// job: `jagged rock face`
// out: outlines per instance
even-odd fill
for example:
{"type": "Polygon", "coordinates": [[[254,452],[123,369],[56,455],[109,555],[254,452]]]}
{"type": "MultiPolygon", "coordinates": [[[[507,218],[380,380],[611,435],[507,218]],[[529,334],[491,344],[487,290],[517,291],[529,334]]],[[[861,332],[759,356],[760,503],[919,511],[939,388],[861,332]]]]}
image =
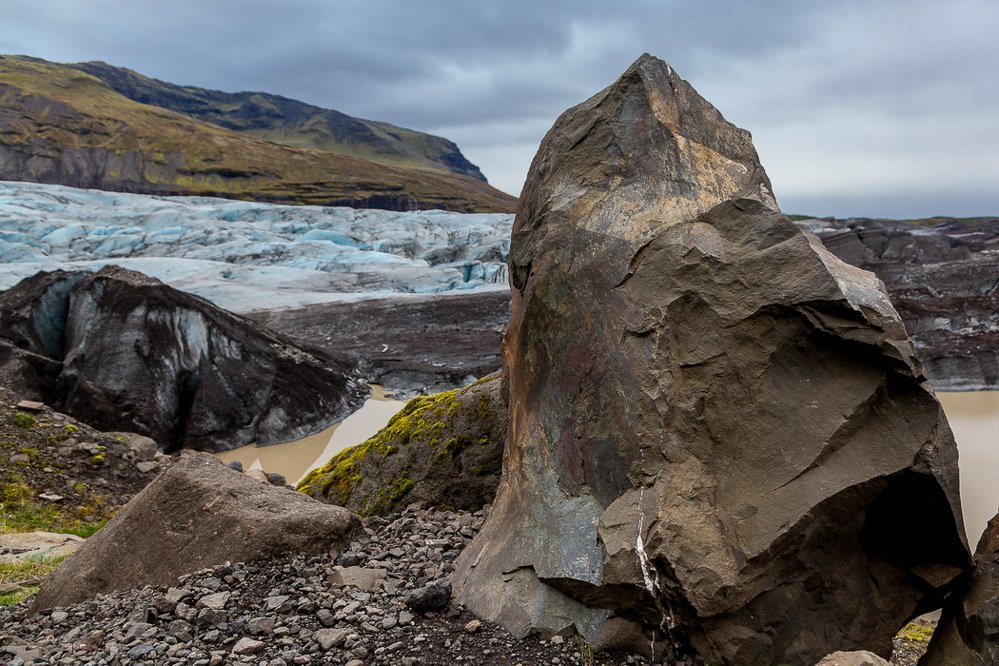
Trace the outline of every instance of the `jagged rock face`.
{"type": "Polygon", "coordinates": [[[48,576],[32,605],[31,614],[46,608],[61,607],[115,591],[152,585],[173,585],[179,576],[228,562],[248,562],[299,553],[320,554],[344,546],[360,527],[360,519],[343,508],[321,504],[299,492],[260,483],[226,466],[212,455],[182,456],[117,513],[110,522],[48,576]]]}
{"type": "Polygon", "coordinates": [[[502,454],[507,432],[508,412],[500,394],[500,376],[497,372],[467,387],[434,395],[414,398],[374,437],[361,444],[342,451],[322,467],[311,471],[298,486],[299,490],[319,499],[346,507],[363,515],[388,515],[416,501],[431,506],[449,506],[459,510],[477,510],[493,500],[502,467],[502,454]]]}
{"type": "Polygon", "coordinates": [[[368,390],[349,363],[311,354],[233,314],[142,275],[114,266],[86,276],[72,273],[40,274],[5,292],[0,300],[0,329],[10,341],[34,355],[61,362],[60,372],[45,400],[104,430],[131,430],[155,439],[165,451],[185,447],[216,452],[252,443],[267,444],[299,438],[349,414],[361,404],[368,390]]]}
{"type": "Polygon", "coordinates": [[[962,583],[960,587],[948,600],[940,621],[925,655],[919,662],[919,666],[992,666],[999,662],[999,514],[990,521],[978,544],[975,554],[975,568],[962,583]]]}
{"type": "Polygon", "coordinates": [[[666,658],[686,644],[702,661],[812,664],[833,651],[864,649],[889,654],[891,638],[913,612],[927,606],[968,561],[958,495],[956,446],[897,315],[874,275],[845,265],[779,213],[747,132],[731,126],[663,62],[644,55],[617,83],[562,116],[546,137],[532,166],[514,229],[510,260],[513,285],[512,321],[504,342],[504,366],[509,388],[510,437],[496,500],[481,534],[460,558],[454,577],[458,596],[470,609],[521,634],[576,628],[597,646],[627,645],[666,658]]]}

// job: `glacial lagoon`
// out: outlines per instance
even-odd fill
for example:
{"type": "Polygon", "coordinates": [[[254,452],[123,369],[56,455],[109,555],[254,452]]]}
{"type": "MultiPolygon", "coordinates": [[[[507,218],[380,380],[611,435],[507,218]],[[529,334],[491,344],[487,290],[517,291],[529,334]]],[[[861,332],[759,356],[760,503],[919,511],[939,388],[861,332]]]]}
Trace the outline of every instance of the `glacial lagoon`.
{"type": "Polygon", "coordinates": [[[962,504],[970,547],[974,549],[989,520],[999,512],[999,391],[977,391],[973,392],[941,392],[937,394],[943,406],[958,444],[960,460],[962,504]]]}
{"type": "Polygon", "coordinates": [[[240,461],[245,470],[258,469],[285,476],[288,484],[295,486],[311,470],[324,464],[340,451],[363,442],[378,432],[397,413],[405,406],[406,401],[393,399],[381,386],[372,385],[372,394],[361,408],[340,422],[320,432],[299,440],[265,447],[247,446],[216,454],[223,462],[240,461]]]}

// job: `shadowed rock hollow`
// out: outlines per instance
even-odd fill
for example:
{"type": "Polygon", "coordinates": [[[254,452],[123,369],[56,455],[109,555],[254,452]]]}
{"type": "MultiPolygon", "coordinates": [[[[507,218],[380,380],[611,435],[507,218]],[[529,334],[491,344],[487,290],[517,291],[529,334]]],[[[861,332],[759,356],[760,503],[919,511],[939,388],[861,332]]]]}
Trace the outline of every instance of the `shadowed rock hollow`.
{"type": "Polygon", "coordinates": [[[748,133],[731,125],[664,62],[644,55],[616,83],[561,116],[540,145],[523,191],[511,243],[512,318],[504,343],[504,369],[510,397],[510,437],[497,499],[481,533],[460,558],[454,577],[458,597],[473,611],[520,634],[575,628],[598,647],[625,645],[666,658],[691,650],[701,661],[810,665],[834,651],[866,649],[888,656],[892,637],[911,615],[937,606],[950,581],[969,563],[958,496],[957,447],[896,313],[875,276],[842,263],[780,214],[748,133]]]}

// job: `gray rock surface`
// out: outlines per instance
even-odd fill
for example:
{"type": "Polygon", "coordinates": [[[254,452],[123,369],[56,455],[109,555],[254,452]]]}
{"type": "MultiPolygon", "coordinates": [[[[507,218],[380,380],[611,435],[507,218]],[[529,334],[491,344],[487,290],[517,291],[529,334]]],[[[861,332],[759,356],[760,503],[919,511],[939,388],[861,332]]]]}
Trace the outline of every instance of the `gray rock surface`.
{"type": "MultiPolygon", "coordinates": [[[[154,439],[164,451],[190,448],[217,452],[251,443],[268,444],[300,438],[343,418],[362,404],[368,390],[351,362],[304,349],[200,298],[180,292],[146,276],[115,267],[107,267],[96,273],[41,273],[0,294],[0,335],[22,349],[28,362],[43,358],[60,365],[54,381],[49,365],[26,363],[20,375],[36,378],[17,388],[45,390],[43,400],[101,429],[133,431],[154,439]]],[[[17,379],[13,371],[5,377],[17,379]]]]}
{"type": "Polygon", "coordinates": [[[54,533],[42,531],[14,533],[0,535],[0,562],[17,562],[34,559],[68,556],[74,552],[84,543],[84,539],[75,535],[54,533]]]}
{"type": "Polygon", "coordinates": [[[890,666],[889,662],[874,654],[867,651],[855,651],[853,652],[838,652],[828,655],[814,666],[890,666]]]}
{"type": "Polygon", "coordinates": [[[341,508],[320,504],[303,494],[253,481],[205,453],[181,457],[118,512],[110,523],[89,539],[73,556],[58,566],[47,578],[32,604],[31,612],[75,603],[117,590],[176,583],[178,577],[208,566],[234,561],[252,561],[298,553],[317,554],[344,546],[361,526],[356,516],[341,508]]]}
{"type": "Polygon", "coordinates": [[[368,381],[398,392],[426,395],[464,386],[499,369],[502,336],[509,322],[509,288],[502,290],[481,290],[429,295],[387,295],[356,302],[319,304],[301,308],[262,311],[247,314],[248,318],[270,329],[332,353],[347,353],[358,359],[359,369],[368,381]]]}
{"type": "Polygon", "coordinates": [[[925,656],[919,662],[919,666],[990,666],[999,663],[999,514],[990,521],[977,546],[974,558],[975,567],[948,600],[925,656]]]}
{"type": "Polygon", "coordinates": [[[835,650],[891,651],[891,638],[913,613],[939,604],[948,584],[969,562],[959,502],[956,445],[900,320],[875,276],[842,263],[778,212],[748,133],[729,124],[665,63],[644,55],[613,85],[560,117],[541,145],[525,185],[511,243],[512,319],[504,343],[504,371],[510,395],[510,439],[495,503],[479,536],[457,561],[455,595],[475,612],[522,635],[531,631],[558,632],[571,625],[599,647],[610,618],[618,618],[615,639],[632,632],[633,646],[667,660],[685,643],[704,661],[810,665],[835,650]]]}
{"type": "Polygon", "coordinates": [[[508,412],[501,394],[501,381],[497,372],[465,388],[414,398],[372,438],[361,444],[338,453],[322,467],[309,472],[298,486],[299,490],[319,499],[346,507],[363,515],[387,515],[406,505],[416,502],[465,510],[477,510],[492,500],[502,472],[502,458],[507,436],[508,412]]]}

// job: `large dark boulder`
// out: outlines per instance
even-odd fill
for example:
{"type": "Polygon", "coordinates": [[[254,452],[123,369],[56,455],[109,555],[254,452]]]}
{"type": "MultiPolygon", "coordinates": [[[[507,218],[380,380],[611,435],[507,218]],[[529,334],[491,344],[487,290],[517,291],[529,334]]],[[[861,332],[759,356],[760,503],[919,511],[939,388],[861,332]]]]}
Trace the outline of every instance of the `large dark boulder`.
{"type": "Polygon", "coordinates": [[[508,411],[500,394],[501,382],[498,372],[466,387],[433,395],[414,398],[376,435],[363,443],[340,452],[322,467],[311,471],[298,485],[297,489],[323,501],[341,505],[364,515],[387,515],[410,503],[420,502],[433,506],[446,506],[454,509],[476,511],[493,499],[502,469],[502,457],[507,435],[508,411]]]}
{"type": "Polygon", "coordinates": [[[887,657],[895,634],[913,614],[938,606],[952,579],[969,563],[958,493],[957,450],[943,414],[894,310],[875,276],[844,264],[779,212],[748,134],[728,123],[665,63],[644,55],[613,85],[561,116],[545,138],[529,172],[514,227],[511,250],[512,320],[504,342],[504,375],[509,387],[510,433],[498,495],[482,531],[456,562],[455,595],[473,612],[503,624],[517,635],[575,628],[597,646],[626,645],[666,659],[688,650],[701,662],[811,665],[832,652],[866,649],[887,657]]]}
{"type": "Polygon", "coordinates": [[[990,521],[977,546],[974,558],[976,567],[968,574],[958,590],[948,600],[925,656],[919,662],[919,666],[993,666],[999,662],[999,514],[990,521]]]}
{"type": "Polygon", "coordinates": [[[102,430],[129,430],[154,438],[166,452],[183,447],[214,452],[253,443],[268,444],[300,438],[343,418],[362,404],[368,390],[352,364],[321,352],[305,350],[239,316],[138,273],[112,266],[91,274],[58,272],[36,274],[0,295],[0,335],[25,353],[1,355],[8,375],[27,377],[19,383],[56,407],[102,430]],[[59,375],[53,380],[53,368],[39,359],[44,358],[59,363],[59,375]]]}
{"type": "Polygon", "coordinates": [[[181,457],[120,510],[116,516],[73,554],[49,574],[31,606],[31,614],[46,608],[61,607],[115,591],[153,585],[174,585],[179,576],[228,562],[247,562],[300,553],[317,554],[343,547],[360,527],[360,520],[346,509],[322,504],[300,493],[256,481],[232,469],[213,456],[202,454],[181,457]]]}

